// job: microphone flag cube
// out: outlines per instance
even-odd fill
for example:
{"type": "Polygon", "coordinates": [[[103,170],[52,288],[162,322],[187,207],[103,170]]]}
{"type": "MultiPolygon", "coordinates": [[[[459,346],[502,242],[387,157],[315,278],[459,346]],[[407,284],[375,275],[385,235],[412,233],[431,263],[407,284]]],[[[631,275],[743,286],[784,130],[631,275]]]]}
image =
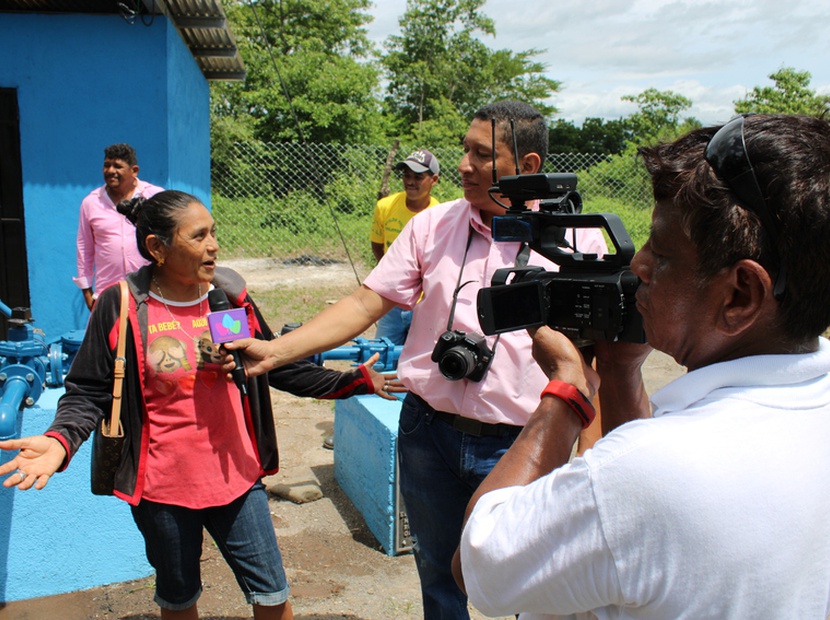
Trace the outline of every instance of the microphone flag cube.
{"type": "Polygon", "coordinates": [[[215,344],[219,344],[243,338],[250,337],[250,332],[247,321],[246,312],[242,307],[228,310],[214,311],[208,314],[208,324],[212,340],[215,344]]]}

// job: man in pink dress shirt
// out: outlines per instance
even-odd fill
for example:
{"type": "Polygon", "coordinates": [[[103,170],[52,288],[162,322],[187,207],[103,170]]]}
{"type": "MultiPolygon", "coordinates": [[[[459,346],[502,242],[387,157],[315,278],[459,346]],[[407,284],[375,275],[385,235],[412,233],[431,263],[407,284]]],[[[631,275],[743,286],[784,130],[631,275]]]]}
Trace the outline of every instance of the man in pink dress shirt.
{"type": "MultiPolygon", "coordinates": [[[[270,342],[244,340],[229,344],[228,348],[243,349],[247,373],[258,374],[313,353],[331,349],[362,333],[395,305],[414,310],[410,332],[399,359],[398,376],[409,392],[402,403],[397,440],[401,492],[407,511],[421,584],[425,618],[468,620],[467,599],[454,582],[451,571],[452,556],[460,538],[466,504],[482,480],[511,445],[536,406],[549,379],[533,359],[529,334],[523,330],[485,338],[486,346],[494,353],[487,371],[455,380],[447,379],[432,358],[437,341],[449,329],[480,334],[476,299],[478,290],[489,285],[496,269],[515,266],[522,244],[511,242],[493,242],[491,231],[492,218],[505,212],[489,195],[494,167],[498,176],[538,173],[547,153],[548,131],[543,117],[532,107],[516,101],[499,101],[477,111],[463,142],[464,154],[458,167],[463,182],[464,198],[434,206],[416,215],[406,226],[361,287],[292,332],[270,342]],[[515,123],[518,162],[514,157],[511,121],[515,123]],[[491,121],[496,120],[495,146],[491,121]]],[[[607,249],[600,230],[578,229],[575,243],[580,252],[604,254],[607,249]]],[[[526,263],[555,271],[559,267],[532,251],[526,263]]],[[[613,403],[602,414],[615,415],[613,403]]]]}
{"type": "Polygon", "coordinates": [[[87,307],[91,310],[99,292],[122,279],[128,273],[136,270],[148,262],[138,252],[135,236],[135,228],[124,216],[117,212],[116,206],[120,201],[137,196],[150,197],[164,189],[137,179],[139,168],[135,151],[129,144],[119,143],[104,148],[103,173],[105,184],[91,192],[81,203],[77,240],[77,262],[78,276],[72,279],[82,291],[87,307]]]}

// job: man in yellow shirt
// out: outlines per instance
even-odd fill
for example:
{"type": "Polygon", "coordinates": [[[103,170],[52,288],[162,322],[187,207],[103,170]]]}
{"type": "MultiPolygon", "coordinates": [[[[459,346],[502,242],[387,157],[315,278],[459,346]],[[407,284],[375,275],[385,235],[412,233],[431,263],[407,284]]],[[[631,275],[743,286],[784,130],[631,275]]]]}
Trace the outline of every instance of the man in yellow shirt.
{"type": "MultiPolygon", "coordinates": [[[[375,208],[373,225],[370,237],[373,254],[378,262],[394,240],[413,216],[431,206],[438,204],[438,200],[431,196],[431,190],[439,179],[440,167],[437,159],[429,150],[421,149],[410,154],[406,159],[394,167],[402,172],[404,191],[396,193],[378,201],[375,208]]],[[[376,338],[384,337],[389,338],[393,344],[402,345],[406,337],[411,319],[411,311],[396,307],[377,322],[376,338]]]]}

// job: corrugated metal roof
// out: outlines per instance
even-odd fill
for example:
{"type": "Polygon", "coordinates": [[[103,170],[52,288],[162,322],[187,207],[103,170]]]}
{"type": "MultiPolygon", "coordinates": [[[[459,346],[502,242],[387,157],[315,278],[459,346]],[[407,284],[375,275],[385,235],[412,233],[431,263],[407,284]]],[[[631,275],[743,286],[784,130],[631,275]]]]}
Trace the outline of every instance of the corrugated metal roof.
{"type": "Polygon", "coordinates": [[[245,68],[219,0],[0,0],[0,12],[81,13],[106,14],[119,14],[130,23],[147,23],[158,15],[166,15],[174,25],[196,61],[207,80],[242,80],[245,76],[245,68]]]}

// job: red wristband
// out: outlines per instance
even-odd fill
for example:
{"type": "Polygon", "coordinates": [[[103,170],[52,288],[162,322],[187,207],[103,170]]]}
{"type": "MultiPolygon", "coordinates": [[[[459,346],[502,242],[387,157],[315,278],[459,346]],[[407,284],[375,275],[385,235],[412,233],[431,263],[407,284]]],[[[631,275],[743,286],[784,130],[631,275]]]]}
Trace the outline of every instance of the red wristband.
{"type": "Polygon", "coordinates": [[[550,394],[564,401],[574,412],[581,420],[583,429],[587,428],[593,421],[596,415],[596,410],[590,401],[574,385],[558,380],[551,380],[541,393],[540,398],[550,394]]]}

